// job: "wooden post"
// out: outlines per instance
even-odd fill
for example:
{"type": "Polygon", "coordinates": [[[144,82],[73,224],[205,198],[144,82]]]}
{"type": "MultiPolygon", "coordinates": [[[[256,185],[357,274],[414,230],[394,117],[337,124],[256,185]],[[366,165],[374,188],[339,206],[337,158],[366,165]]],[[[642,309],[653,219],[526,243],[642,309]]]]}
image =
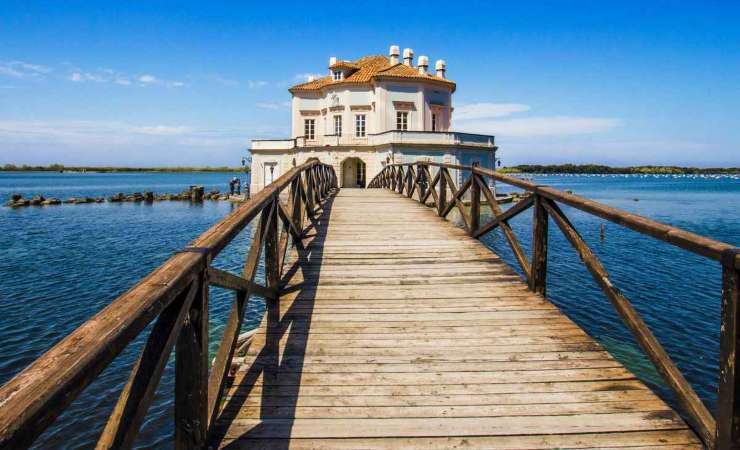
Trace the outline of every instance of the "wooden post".
{"type": "Polygon", "coordinates": [[[426,187],[428,182],[426,179],[426,165],[419,163],[417,167],[417,186],[419,197],[419,201],[423,203],[425,197],[426,191],[426,187]]]}
{"type": "Polygon", "coordinates": [[[198,283],[198,291],[191,305],[176,344],[175,385],[175,449],[203,449],[206,445],[208,418],[208,380],[209,374],[208,351],[208,291],[209,287],[207,276],[208,256],[203,254],[204,265],[201,273],[194,283],[198,283]]]}
{"type": "Polygon", "coordinates": [[[738,345],[740,337],[740,311],[738,311],[738,292],[740,292],[740,272],[735,266],[736,255],[740,254],[740,248],[726,250],[722,256],[722,288],[721,311],[720,344],[720,366],[718,396],[716,449],[721,450],[740,449],[740,373],[738,369],[740,349],[738,345]]]}
{"type": "Polygon", "coordinates": [[[447,188],[446,178],[444,175],[444,173],[447,169],[443,167],[438,168],[439,172],[439,179],[438,183],[439,187],[439,199],[437,207],[438,216],[442,216],[444,210],[446,206],[447,188]]]}
{"type": "Polygon", "coordinates": [[[396,189],[399,194],[403,194],[404,174],[403,166],[398,166],[397,169],[397,176],[396,189]]]}
{"type": "Polygon", "coordinates": [[[413,176],[414,165],[409,165],[407,169],[406,176],[406,195],[408,198],[412,198],[413,176]]]}
{"type": "Polygon", "coordinates": [[[470,214],[471,220],[469,230],[469,235],[473,236],[478,229],[480,224],[480,200],[481,194],[480,185],[475,181],[479,176],[473,171],[480,163],[474,162],[471,168],[471,177],[472,181],[471,186],[471,199],[470,214]]]}
{"type": "Polygon", "coordinates": [[[269,210],[272,217],[266,230],[265,243],[265,261],[266,283],[269,288],[278,288],[280,270],[279,265],[278,221],[279,223],[277,203],[280,199],[276,196],[273,200],[273,204],[269,210]]]}
{"type": "Polygon", "coordinates": [[[543,205],[545,199],[538,194],[534,194],[533,217],[532,252],[531,265],[531,276],[529,282],[530,291],[546,295],[547,250],[548,232],[548,217],[547,212],[543,205]]]}

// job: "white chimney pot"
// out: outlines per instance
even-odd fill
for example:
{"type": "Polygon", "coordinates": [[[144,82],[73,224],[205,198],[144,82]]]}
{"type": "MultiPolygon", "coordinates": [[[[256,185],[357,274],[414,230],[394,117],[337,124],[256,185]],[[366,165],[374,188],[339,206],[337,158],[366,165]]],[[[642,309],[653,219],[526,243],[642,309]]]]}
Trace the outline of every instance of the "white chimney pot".
{"type": "Polygon", "coordinates": [[[435,64],[436,76],[440,78],[445,78],[446,67],[446,63],[445,61],[440,59],[441,60],[437,60],[435,64]]]}
{"type": "Polygon", "coordinates": [[[337,63],[337,57],[333,56],[329,58],[329,66],[331,66],[337,63]]]}
{"type": "Polygon", "coordinates": [[[408,66],[412,66],[413,64],[414,51],[410,48],[405,48],[403,52],[403,55],[404,65],[408,66]]]}
{"type": "Polygon", "coordinates": [[[423,56],[419,56],[418,63],[419,73],[422,74],[426,74],[428,68],[429,60],[427,56],[421,55],[423,56]]]}
{"type": "Polygon", "coordinates": [[[399,63],[400,50],[398,45],[391,45],[389,51],[389,60],[390,64],[394,65],[399,63]]]}

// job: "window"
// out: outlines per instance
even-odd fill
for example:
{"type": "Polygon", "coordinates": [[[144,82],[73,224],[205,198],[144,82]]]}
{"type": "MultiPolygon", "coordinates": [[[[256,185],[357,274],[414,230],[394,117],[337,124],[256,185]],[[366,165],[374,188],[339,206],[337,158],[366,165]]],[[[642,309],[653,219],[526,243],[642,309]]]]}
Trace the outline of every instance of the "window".
{"type": "Polygon", "coordinates": [[[437,125],[437,119],[436,114],[433,113],[431,117],[431,129],[432,131],[436,131],[437,125]]]}
{"type": "Polygon", "coordinates": [[[337,81],[342,79],[342,72],[340,71],[333,71],[332,76],[333,74],[333,80],[337,81]]]}
{"type": "Polygon", "coordinates": [[[366,137],[366,115],[362,114],[355,115],[355,137],[366,137]]]}
{"type": "Polygon", "coordinates": [[[310,140],[314,140],[315,138],[315,119],[305,119],[304,122],[304,135],[305,139],[310,140]]]}
{"type": "Polygon", "coordinates": [[[338,115],[334,115],[334,133],[337,137],[342,135],[342,116],[338,115]]]}
{"type": "Polygon", "coordinates": [[[404,130],[402,131],[408,130],[408,112],[404,112],[398,111],[397,114],[397,121],[396,119],[397,130],[404,130]]]}

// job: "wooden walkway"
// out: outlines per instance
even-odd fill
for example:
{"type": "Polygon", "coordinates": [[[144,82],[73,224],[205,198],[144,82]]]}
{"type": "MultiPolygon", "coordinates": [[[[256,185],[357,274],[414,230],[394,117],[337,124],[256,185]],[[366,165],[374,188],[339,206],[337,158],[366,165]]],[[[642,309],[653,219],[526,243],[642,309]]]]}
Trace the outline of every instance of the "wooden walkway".
{"type": "Polygon", "coordinates": [[[306,249],[293,254],[286,264],[287,292],[266,315],[242,365],[226,395],[222,413],[212,432],[213,445],[224,448],[508,448],[516,449],[569,448],[702,448],[699,440],[675,412],[544,297],[531,293],[513,270],[485,246],[417,202],[386,190],[342,190],[325,204],[319,219],[305,241],[306,249]]]}

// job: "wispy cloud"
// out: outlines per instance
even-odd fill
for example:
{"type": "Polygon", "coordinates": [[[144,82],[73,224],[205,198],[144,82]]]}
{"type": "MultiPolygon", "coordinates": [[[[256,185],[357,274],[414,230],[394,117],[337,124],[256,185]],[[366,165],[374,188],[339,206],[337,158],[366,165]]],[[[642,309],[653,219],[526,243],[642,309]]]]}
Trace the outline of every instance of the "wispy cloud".
{"type": "Polygon", "coordinates": [[[453,117],[455,129],[469,132],[502,136],[531,137],[536,136],[556,136],[589,134],[607,132],[621,125],[620,119],[603,117],[553,116],[508,117],[520,113],[529,112],[531,109],[529,105],[517,103],[488,103],[484,102],[465,105],[456,108],[453,117]]]}
{"type": "Polygon", "coordinates": [[[258,102],[254,105],[258,108],[263,109],[276,110],[285,108],[289,108],[291,105],[291,101],[287,101],[283,102],[258,102]]]}
{"type": "Polygon", "coordinates": [[[266,81],[260,80],[249,80],[247,83],[249,89],[256,89],[264,87],[270,84],[266,81]]]}
{"type": "Polygon", "coordinates": [[[185,86],[185,83],[181,81],[168,80],[164,80],[150,74],[139,75],[136,79],[140,86],[149,86],[160,85],[170,87],[181,87],[185,86]]]}
{"type": "Polygon", "coordinates": [[[299,73],[295,75],[294,74],[293,81],[300,82],[304,82],[319,78],[323,76],[322,74],[306,72],[304,73],[299,73]]]}
{"type": "Polygon", "coordinates": [[[212,81],[227,87],[235,87],[240,85],[239,81],[223,77],[219,75],[213,74],[215,75],[209,75],[205,77],[208,81],[212,81]]]}
{"type": "Polygon", "coordinates": [[[36,78],[41,78],[53,71],[51,68],[43,65],[29,63],[21,61],[0,61],[0,75],[19,79],[36,78]]]}
{"type": "Polygon", "coordinates": [[[501,120],[475,120],[462,123],[460,129],[468,132],[506,136],[545,136],[568,135],[597,133],[609,131],[620,125],[621,120],[610,118],[586,117],[553,116],[549,117],[532,117],[501,120]]]}
{"type": "Polygon", "coordinates": [[[250,136],[270,135],[284,131],[279,129],[261,127],[227,128],[207,128],[182,125],[160,124],[137,124],[115,121],[0,121],[0,145],[9,146],[15,144],[58,144],[91,148],[127,145],[167,145],[197,147],[245,147],[250,136]]]}
{"type": "Polygon", "coordinates": [[[455,107],[454,116],[456,120],[472,120],[486,118],[484,119],[508,116],[514,113],[530,111],[530,105],[515,103],[491,103],[483,102],[479,103],[467,104],[455,107]]]}

